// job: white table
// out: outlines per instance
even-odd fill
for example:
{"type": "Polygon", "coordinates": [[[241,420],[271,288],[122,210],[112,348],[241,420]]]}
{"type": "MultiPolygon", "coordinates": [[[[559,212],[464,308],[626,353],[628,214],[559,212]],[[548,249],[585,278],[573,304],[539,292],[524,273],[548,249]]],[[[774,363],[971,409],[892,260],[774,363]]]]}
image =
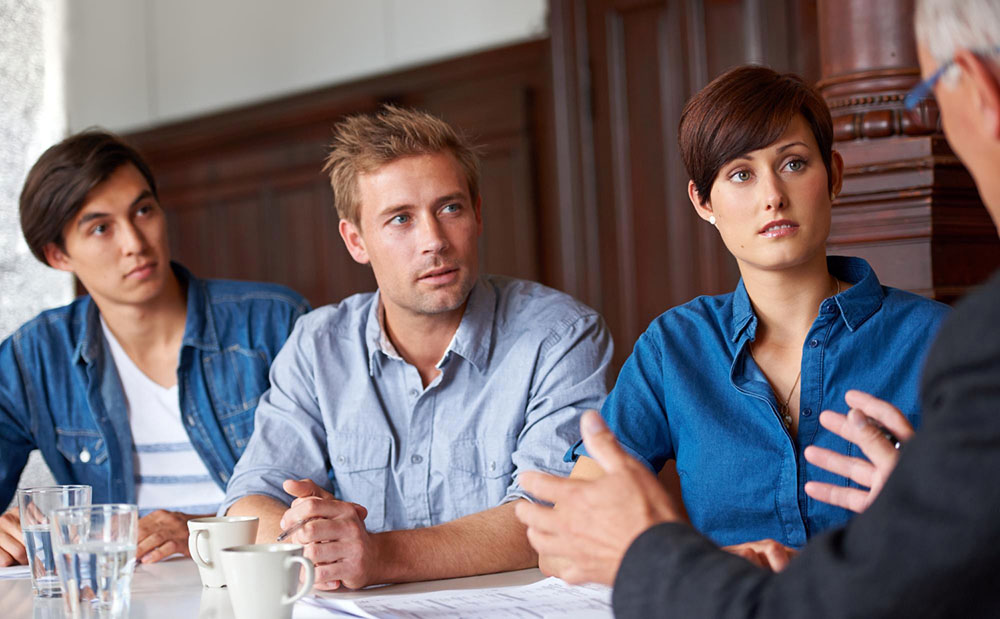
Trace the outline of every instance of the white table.
{"type": "MultiPolygon", "coordinates": [[[[139,566],[133,579],[130,617],[134,619],[186,618],[213,619],[232,619],[233,615],[226,589],[211,589],[202,587],[195,564],[189,559],[176,559],[160,563],[139,566]]],[[[321,595],[358,599],[373,596],[396,595],[448,590],[527,585],[545,578],[537,568],[519,571],[481,576],[379,587],[365,590],[325,593],[321,595]]],[[[5,619],[62,619],[62,600],[34,600],[28,578],[15,580],[0,580],[0,615],[5,619]]],[[[298,602],[293,615],[297,619],[335,617],[329,611],[298,602]]]]}

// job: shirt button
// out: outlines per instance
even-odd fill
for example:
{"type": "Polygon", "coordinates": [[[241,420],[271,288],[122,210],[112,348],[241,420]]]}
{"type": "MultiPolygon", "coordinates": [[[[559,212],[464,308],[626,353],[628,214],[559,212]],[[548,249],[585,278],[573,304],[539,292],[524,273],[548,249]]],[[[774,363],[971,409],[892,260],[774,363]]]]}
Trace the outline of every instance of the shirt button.
{"type": "Polygon", "coordinates": [[[416,464],[420,464],[423,460],[422,456],[416,454],[411,456],[411,463],[416,464]]]}
{"type": "Polygon", "coordinates": [[[226,483],[227,483],[229,479],[229,475],[224,471],[219,471],[219,476],[222,481],[226,483]]]}
{"type": "Polygon", "coordinates": [[[188,425],[193,427],[196,423],[195,419],[192,414],[187,416],[187,421],[188,425]]]}
{"type": "Polygon", "coordinates": [[[819,342],[817,339],[814,339],[810,340],[809,345],[811,348],[815,348],[819,346],[819,342]]]}
{"type": "Polygon", "coordinates": [[[83,463],[87,463],[91,460],[91,455],[89,451],[85,448],[83,448],[79,455],[79,460],[83,463]]]}
{"type": "Polygon", "coordinates": [[[409,393],[411,399],[413,399],[417,398],[419,394],[418,390],[414,389],[411,389],[409,393]]]}
{"type": "Polygon", "coordinates": [[[341,455],[337,457],[337,463],[339,464],[343,464],[346,462],[346,458],[342,455],[341,455]]]}
{"type": "Polygon", "coordinates": [[[490,461],[489,466],[489,470],[492,472],[496,470],[496,462],[494,461],[490,461]]]}
{"type": "Polygon", "coordinates": [[[811,416],[812,412],[810,408],[806,408],[801,411],[802,416],[808,417],[811,416]]]}

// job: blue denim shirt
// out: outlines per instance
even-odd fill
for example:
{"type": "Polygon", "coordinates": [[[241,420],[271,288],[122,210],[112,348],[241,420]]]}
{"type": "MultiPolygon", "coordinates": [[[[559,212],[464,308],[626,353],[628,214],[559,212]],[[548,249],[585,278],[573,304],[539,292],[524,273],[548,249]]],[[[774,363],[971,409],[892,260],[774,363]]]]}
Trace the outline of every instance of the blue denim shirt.
{"type": "MultiPolygon", "coordinates": [[[[30,451],[38,447],[58,483],[83,483],[93,486],[92,502],[135,502],[132,437],[122,385],[100,326],[98,307],[87,295],[68,305],[41,313],[0,344],[0,506],[9,503],[30,451]]],[[[273,284],[196,279],[180,265],[172,264],[175,273],[187,290],[187,316],[177,372],[181,413],[191,441],[215,481],[224,488],[252,432],[254,412],[260,394],[267,388],[267,369],[299,317],[310,308],[300,294],[273,284]]]]}
{"type": "Polygon", "coordinates": [[[566,476],[570,468],[561,455],[579,438],[578,419],[584,409],[600,407],[606,394],[606,370],[612,354],[612,339],[600,315],[563,293],[526,281],[484,275],[474,286],[458,329],[438,365],[440,373],[425,389],[417,369],[399,356],[381,330],[379,293],[360,294],[318,310],[301,319],[271,369],[271,389],[261,398],[255,432],[230,481],[220,514],[244,495],[266,495],[288,504],[292,499],[280,486],[285,479],[309,478],[344,500],[367,507],[366,527],[370,532],[437,525],[524,496],[515,478],[520,470],[538,469],[566,476]]]}
{"type": "MultiPolygon", "coordinates": [[[[925,355],[948,306],[906,292],[881,286],[870,266],[862,259],[829,257],[830,272],[854,286],[824,301],[805,341],[802,353],[799,431],[793,439],[780,420],[773,390],[747,350],[758,324],[742,281],[733,294],[699,298],[656,317],[636,344],[601,412],[626,449],[655,472],[669,459],[676,459],[685,505],[695,527],[721,545],[771,538],[795,548],[804,545],[810,536],[848,520],[851,512],[811,499],[804,491],[805,482],[812,480],[844,485],[845,479],[808,464],[801,453],[812,444],[846,454],[863,456],[856,447],[820,426],[817,416],[825,408],[847,413],[843,395],[850,389],[861,389],[896,404],[916,427],[920,422],[918,385],[925,355]]],[[[586,453],[578,443],[567,457],[586,453]]]]}

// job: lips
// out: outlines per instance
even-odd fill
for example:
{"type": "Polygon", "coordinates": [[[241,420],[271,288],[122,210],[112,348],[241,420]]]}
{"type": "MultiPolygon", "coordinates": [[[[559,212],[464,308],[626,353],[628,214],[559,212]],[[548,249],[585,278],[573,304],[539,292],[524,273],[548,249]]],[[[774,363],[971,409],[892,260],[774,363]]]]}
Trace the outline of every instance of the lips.
{"type": "Polygon", "coordinates": [[[458,275],[459,268],[452,266],[446,267],[439,267],[421,274],[417,279],[417,281],[434,284],[446,284],[450,282],[458,275]]]}
{"type": "Polygon", "coordinates": [[[125,277],[128,278],[136,278],[143,279],[152,273],[156,266],[157,262],[149,262],[137,266],[127,273],[125,277]]]}
{"type": "Polygon", "coordinates": [[[791,220],[782,219],[769,222],[758,231],[760,235],[770,238],[775,238],[788,235],[792,233],[798,229],[799,225],[791,220]]]}

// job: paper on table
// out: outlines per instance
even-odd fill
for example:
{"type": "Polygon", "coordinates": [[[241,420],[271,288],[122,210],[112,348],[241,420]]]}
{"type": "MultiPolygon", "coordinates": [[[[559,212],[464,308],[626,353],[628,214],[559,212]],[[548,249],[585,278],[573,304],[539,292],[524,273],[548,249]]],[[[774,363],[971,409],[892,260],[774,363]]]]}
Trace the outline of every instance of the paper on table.
{"type": "Polygon", "coordinates": [[[30,579],[30,567],[26,565],[15,565],[17,566],[4,567],[0,567],[0,580],[9,579],[30,579]]]}
{"type": "Polygon", "coordinates": [[[344,613],[371,619],[411,619],[416,618],[453,619],[468,617],[487,619],[530,618],[562,618],[609,619],[613,617],[610,588],[598,585],[572,586],[556,578],[550,578],[524,586],[434,592],[409,595],[382,596],[356,600],[338,599],[334,597],[308,597],[301,601],[338,613],[344,613]]]}

